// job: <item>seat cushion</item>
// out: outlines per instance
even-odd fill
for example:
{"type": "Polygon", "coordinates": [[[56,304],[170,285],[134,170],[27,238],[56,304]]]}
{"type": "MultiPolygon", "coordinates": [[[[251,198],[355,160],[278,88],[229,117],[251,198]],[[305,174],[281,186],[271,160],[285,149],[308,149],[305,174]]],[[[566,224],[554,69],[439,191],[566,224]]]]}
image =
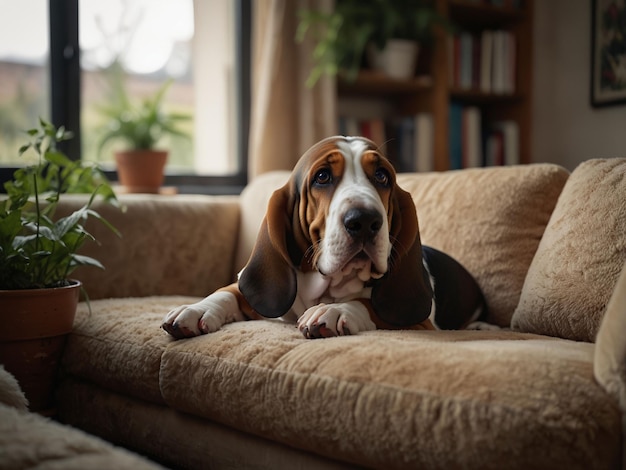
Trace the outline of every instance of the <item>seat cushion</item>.
{"type": "Polygon", "coordinates": [[[228,324],[216,333],[176,342],[158,327],[164,313],[183,298],[152,298],[93,302],[91,316],[82,316],[73,333],[68,354],[82,354],[81,358],[66,357],[67,370],[77,377],[139,398],[166,403],[171,408],[296,448],[354,464],[390,468],[456,468],[610,468],[618,463],[620,448],[620,413],[615,403],[593,379],[594,345],[509,331],[374,331],[354,336],[306,341],[294,326],[276,319],[228,324]]]}
{"type": "Polygon", "coordinates": [[[104,299],[91,301],[91,308],[85,303],[79,304],[73,330],[68,338],[62,362],[62,367],[66,373],[92,381],[111,390],[156,403],[164,403],[160,390],[160,368],[162,355],[171,342],[170,337],[160,329],[161,322],[167,312],[177,306],[198,301],[197,297],[171,296],[117,299],[104,299]]]}

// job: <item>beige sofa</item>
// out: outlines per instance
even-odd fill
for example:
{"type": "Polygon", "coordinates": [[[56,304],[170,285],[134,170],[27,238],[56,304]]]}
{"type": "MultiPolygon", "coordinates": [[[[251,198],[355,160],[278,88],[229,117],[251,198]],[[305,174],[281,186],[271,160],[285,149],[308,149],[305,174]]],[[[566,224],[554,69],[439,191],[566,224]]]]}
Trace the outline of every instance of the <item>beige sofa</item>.
{"type": "Polygon", "coordinates": [[[105,469],[128,470],[158,470],[164,467],[123,449],[116,447],[100,439],[68,426],[64,426],[50,419],[35,413],[28,412],[28,402],[15,378],[0,364],[0,470],[101,470],[105,469]]]}
{"type": "Polygon", "coordinates": [[[590,160],[572,172],[547,164],[399,176],[399,183],[414,195],[423,242],[452,254],[474,274],[485,294],[490,310],[489,321],[503,329],[474,331],[375,331],[348,337],[306,341],[294,326],[274,319],[230,324],[215,333],[177,342],[159,328],[164,314],[174,306],[197,299],[232,281],[249,253],[270,192],[285,181],[288,173],[273,173],[257,178],[240,197],[179,196],[124,196],[125,214],[105,207],[101,210],[124,234],[119,240],[100,227],[91,226],[104,243],[89,248],[108,268],[78,273],[91,296],[91,313],[82,305],[66,350],[58,396],[59,417],[66,422],[176,468],[337,468],[352,467],[449,469],[556,468],[624,468],[624,419],[626,408],[626,192],[626,159],[590,160]]]}

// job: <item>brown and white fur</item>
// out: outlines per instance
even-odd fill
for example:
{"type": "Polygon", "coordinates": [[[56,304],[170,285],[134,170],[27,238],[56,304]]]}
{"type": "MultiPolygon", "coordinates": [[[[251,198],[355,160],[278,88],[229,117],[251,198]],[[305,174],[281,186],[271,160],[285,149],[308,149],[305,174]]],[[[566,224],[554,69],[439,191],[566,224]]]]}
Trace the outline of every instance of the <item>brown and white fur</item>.
{"type": "Polygon", "coordinates": [[[411,195],[397,186],[394,168],[372,142],[365,138],[337,136],[325,139],[311,147],[299,160],[288,182],[272,195],[251,256],[236,282],[215,292],[197,303],[178,307],[166,315],[162,327],[175,338],[191,337],[216,331],[224,324],[243,320],[280,317],[294,321],[305,337],[312,338],[354,334],[379,328],[394,329],[404,328],[419,329],[450,328],[462,328],[476,319],[484,304],[481,292],[473,278],[460,264],[440,251],[421,245],[416,211],[411,195]]]}

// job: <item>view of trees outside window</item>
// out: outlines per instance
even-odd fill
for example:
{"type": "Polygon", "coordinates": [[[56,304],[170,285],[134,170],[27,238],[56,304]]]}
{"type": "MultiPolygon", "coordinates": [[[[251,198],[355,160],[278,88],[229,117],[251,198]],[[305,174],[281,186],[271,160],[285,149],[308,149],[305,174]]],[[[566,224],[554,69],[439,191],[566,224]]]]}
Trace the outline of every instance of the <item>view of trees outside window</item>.
{"type": "Polygon", "coordinates": [[[41,116],[49,120],[49,69],[48,65],[49,45],[48,0],[22,0],[18,3],[7,0],[0,0],[0,164],[24,164],[36,158],[34,154],[26,154],[22,157],[18,157],[18,150],[25,141],[24,130],[34,127],[41,116]]]}
{"type": "MultiPolygon", "coordinates": [[[[113,161],[113,150],[124,146],[123,142],[113,142],[99,151],[99,140],[109,119],[101,110],[123,99],[121,92],[135,105],[153,96],[166,80],[174,80],[165,95],[164,106],[167,111],[193,115],[194,90],[193,86],[191,49],[194,32],[192,0],[158,1],[143,0],[117,1],[81,0],[79,6],[79,31],[82,77],[81,118],[83,154],[85,159],[109,162],[113,161]]],[[[169,165],[174,168],[193,168],[193,148],[191,140],[173,138],[159,143],[170,150],[169,165]]],[[[192,120],[181,125],[188,134],[193,134],[192,120]]]]}
{"type": "MultiPolygon", "coordinates": [[[[172,82],[165,95],[163,111],[189,115],[189,120],[181,122],[179,126],[191,138],[167,137],[158,146],[170,149],[168,173],[227,174],[236,172],[234,56],[234,21],[232,0],[79,0],[79,31],[81,74],[81,126],[82,158],[102,163],[105,168],[113,165],[113,151],[123,145],[112,142],[99,149],[100,138],[108,120],[102,109],[119,99],[121,89],[135,106],[153,96],[168,80],[172,82]]],[[[0,0],[0,164],[24,164],[23,160],[17,157],[17,149],[24,140],[21,131],[34,126],[39,116],[49,118],[49,92],[48,63],[49,49],[48,0],[0,0]]]]}

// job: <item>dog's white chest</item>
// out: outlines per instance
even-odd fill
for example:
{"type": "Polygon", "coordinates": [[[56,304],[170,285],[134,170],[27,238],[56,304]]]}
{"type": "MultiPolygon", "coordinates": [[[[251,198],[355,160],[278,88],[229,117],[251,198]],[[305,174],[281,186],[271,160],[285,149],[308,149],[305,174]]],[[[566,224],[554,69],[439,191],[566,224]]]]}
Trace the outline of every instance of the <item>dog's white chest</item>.
{"type": "Polygon", "coordinates": [[[291,310],[298,318],[309,308],[322,303],[328,304],[347,301],[359,298],[371,298],[371,288],[365,287],[365,282],[370,279],[370,268],[364,265],[351,265],[335,276],[323,276],[318,271],[306,272],[297,271],[297,295],[291,310]]]}

